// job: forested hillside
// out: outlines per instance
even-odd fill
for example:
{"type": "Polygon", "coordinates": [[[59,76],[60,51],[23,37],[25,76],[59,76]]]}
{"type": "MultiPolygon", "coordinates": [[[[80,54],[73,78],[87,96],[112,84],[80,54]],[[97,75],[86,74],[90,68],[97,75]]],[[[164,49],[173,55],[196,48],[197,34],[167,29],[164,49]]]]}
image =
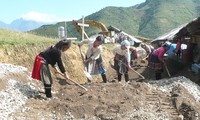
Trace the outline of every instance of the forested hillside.
{"type": "MultiPolygon", "coordinates": [[[[120,29],[126,32],[131,35],[140,36],[153,39],[185,23],[189,22],[200,15],[200,0],[146,0],[146,2],[134,6],[126,7],[108,7],[104,8],[97,12],[85,17],[85,20],[93,20],[98,21],[104,23],[107,27],[111,25],[120,29]]],[[[39,28],[32,31],[31,30],[32,33],[45,36],[55,37],[59,36],[57,30],[59,26],[65,26],[64,22],[61,22],[56,24],[52,25],[43,26],[39,28]]],[[[72,24],[72,22],[71,21],[66,23],[67,27],[67,33],[69,37],[80,37],[79,33],[77,31],[72,24]]],[[[99,31],[97,28],[87,28],[86,31],[89,35],[91,35],[99,31]]]]}

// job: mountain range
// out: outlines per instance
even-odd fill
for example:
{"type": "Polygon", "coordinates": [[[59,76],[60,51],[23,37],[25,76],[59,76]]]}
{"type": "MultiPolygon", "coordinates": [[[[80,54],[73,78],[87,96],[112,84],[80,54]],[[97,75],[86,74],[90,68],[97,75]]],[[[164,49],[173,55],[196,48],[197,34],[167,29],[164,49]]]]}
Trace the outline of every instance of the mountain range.
{"type": "Polygon", "coordinates": [[[17,19],[13,21],[9,24],[3,23],[5,22],[0,21],[0,28],[3,28],[16,31],[27,31],[35,29],[43,25],[48,24],[50,23],[38,22],[37,22],[33,20],[26,20],[22,18],[18,18],[20,19],[17,19]]]}

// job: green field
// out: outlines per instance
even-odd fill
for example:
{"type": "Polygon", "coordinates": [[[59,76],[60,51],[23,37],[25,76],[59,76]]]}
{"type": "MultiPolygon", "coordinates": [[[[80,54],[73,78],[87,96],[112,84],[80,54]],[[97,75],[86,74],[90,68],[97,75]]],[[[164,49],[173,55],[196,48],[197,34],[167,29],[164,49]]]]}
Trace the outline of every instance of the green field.
{"type": "Polygon", "coordinates": [[[59,40],[57,39],[56,39],[44,37],[39,36],[30,34],[28,33],[20,32],[12,31],[4,29],[0,29],[0,45],[20,45],[18,44],[23,45],[33,45],[40,44],[49,43],[53,43],[57,41],[59,40]]]}

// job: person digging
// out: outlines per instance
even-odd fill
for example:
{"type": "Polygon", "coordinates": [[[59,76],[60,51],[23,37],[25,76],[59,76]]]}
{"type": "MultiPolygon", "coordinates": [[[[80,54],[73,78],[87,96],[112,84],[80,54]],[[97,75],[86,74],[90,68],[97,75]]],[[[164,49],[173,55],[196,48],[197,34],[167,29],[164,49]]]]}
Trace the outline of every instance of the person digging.
{"type": "Polygon", "coordinates": [[[116,71],[118,76],[118,80],[120,83],[123,73],[124,75],[126,83],[127,82],[129,81],[129,77],[128,72],[130,68],[131,70],[130,61],[130,52],[129,50],[130,46],[130,42],[127,40],[125,40],[121,42],[121,45],[117,46],[113,49],[114,59],[114,68],[116,71]]]}
{"type": "Polygon", "coordinates": [[[165,42],[162,46],[156,49],[149,55],[148,66],[152,69],[154,70],[155,74],[155,79],[157,80],[161,79],[161,74],[163,71],[163,65],[166,66],[166,64],[163,58],[165,53],[166,53],[166,52],[170,47],[171,43],[169,42],[165,42]]]}
{"type": "MultiPolygon", "coordinates": [[[[91,75],[96,75],[101,74],[102,79],[105,84],[107,81],[106,74],[105,74],[107,70],[105,68],[104,63],[102,59],[101,54],[103,50],[102,46],[104,39],[104,37],[100,35],[96,37],[95,41],[94,41],[87,39],[86,39],[82,41],[78,44],[79,48],[84,44],[88,44],[88,48],[86,53],[86,57],[84,61],[84,63],[87,69],[87,72],[91,75]]],[[[92,81],[88,79],[88,82],[90,82],[92,81]]]]}
{"type": "Polygon", "coordinates": [[[45,91],[46,97],[50,99],[52,98],[52,94],[51,90],[53,81],[52,80],[51,73],[49,67],[50,64],[54,69],[56,74],[58,72],[59,72],[57,67],[56,64],[57,64],[60,70],[65,78],[65,79],[69,79],[69,77],[63,65],[63,63],[61,57],[61,53],[66,51],[70,48],[71,44],[71,41],[65,39],[58,42],[53,46],[49,47],[49,48],[42,52],[37,55],[35,60],[34,65],[32,72],[32,78],[34,78],[42,81],[44,85],[44,89],[45,91]]]}

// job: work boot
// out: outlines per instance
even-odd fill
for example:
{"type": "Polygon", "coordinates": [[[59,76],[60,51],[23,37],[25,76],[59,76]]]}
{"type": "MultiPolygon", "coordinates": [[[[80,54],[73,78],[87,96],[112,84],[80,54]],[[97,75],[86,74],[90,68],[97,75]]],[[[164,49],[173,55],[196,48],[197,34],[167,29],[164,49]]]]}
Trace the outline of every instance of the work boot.
{"type": "Polygon", "coordinates": [[[156,80],[160,80],[161,78],[161,73],[156,73],[156,77],[155,75],[156,79],[156,80]]]}
{"type": "Polygon", "coordinates": [[[118,77],[118,82],[121,82],[121,78],[122,76],[119,72],[118,77]]]}
{"type": "Polygon", "coordinates": [[[101,75],[104,83],[107,83],[107,80],[106,75],[107,74],[103,73],[101,75]]]}
{"type": "Polygon", "coordinates": [[[47,98],[51,98],[52,96],[51,89],[51,85],[44,84],[46,85],[44,85],[45,87],[45,93],[47,98]]]}
{"type": "Polygon", "coordinates": [[[125,78],[125,81],[128,82],[129,80],[129,78],[128,73],[126,73],[124,74],[125,78]]]}

